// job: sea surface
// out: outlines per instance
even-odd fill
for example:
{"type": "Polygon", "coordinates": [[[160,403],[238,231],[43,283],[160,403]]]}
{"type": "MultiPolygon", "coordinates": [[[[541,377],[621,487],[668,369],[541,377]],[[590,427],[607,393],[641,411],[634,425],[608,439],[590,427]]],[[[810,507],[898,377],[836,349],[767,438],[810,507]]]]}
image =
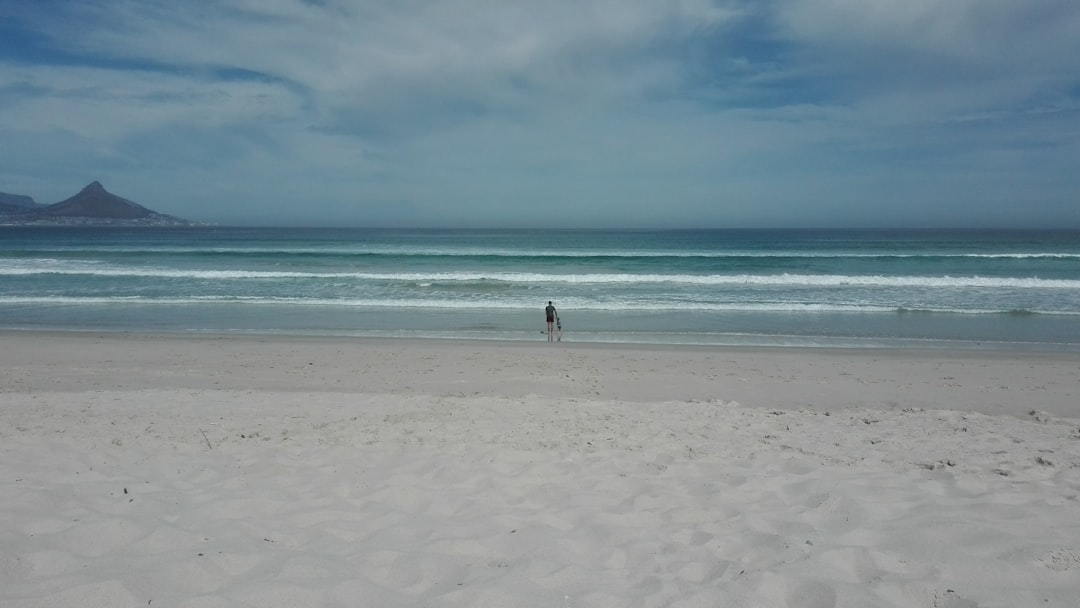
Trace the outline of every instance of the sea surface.
{"type": "Polygon", "coordinates": [[[613,231],[200,228],[61,228],[0,226],[0,329],[26,330],[146,331],[520,340],[545,340],[543,307],[552,299],[558,309],[564,330],[563,341],[723,345],[1008,348],[1080,351],[1080,231],[691,230],[677,231],[613,231]]]}

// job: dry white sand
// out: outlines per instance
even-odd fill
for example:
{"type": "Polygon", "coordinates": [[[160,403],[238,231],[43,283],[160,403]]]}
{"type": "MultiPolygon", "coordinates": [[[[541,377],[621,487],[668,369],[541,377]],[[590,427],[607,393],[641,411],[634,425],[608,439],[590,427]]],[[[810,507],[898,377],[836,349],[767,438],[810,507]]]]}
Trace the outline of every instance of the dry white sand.
{"type": "Polygon", "coordinates": [[[625,606],[860,607],[1075,607],[1080,599],[1080,356],[1073,354],[624,347],[570,344],[68,334],[5,332],[0,341],[0,606],[256,606],[262,608],[309,606],[621,607],[625,606]]]}

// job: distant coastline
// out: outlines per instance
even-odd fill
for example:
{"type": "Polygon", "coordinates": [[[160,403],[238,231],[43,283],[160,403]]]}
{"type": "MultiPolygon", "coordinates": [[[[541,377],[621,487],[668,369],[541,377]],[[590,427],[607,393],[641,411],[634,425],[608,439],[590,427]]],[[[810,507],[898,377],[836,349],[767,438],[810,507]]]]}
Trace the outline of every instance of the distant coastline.
{"type": "Polygon", "coordinates": [[[128,219],[83,217],[78,216],[68,217],[47,217],[12,214],[0,214],[0,227],[77,227],[100,228],[146,227],[150,228],[187,227],[206,227],[214,224],[199,223],[164,215],[160,217],[128,219]]]}
{"type": "Polygon", "coordinates": [[[0,193],[0,226],[47,226],[100,227],[185,227],[206,225],[154,211],[137,203],[110,193],[99,182],[93,181],[72,197],[51,205],[41,205],[28,195],[0,193]]]}

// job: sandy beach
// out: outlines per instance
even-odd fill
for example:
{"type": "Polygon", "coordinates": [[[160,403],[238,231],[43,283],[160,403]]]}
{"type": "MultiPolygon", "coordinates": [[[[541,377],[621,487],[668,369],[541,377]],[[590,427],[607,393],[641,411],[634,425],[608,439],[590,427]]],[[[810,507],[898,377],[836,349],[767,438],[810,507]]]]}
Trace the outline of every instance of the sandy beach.
{"type": "Polygon", "coordinates": [[[1040,352],[709,348],[530,342],[430,341],[241,336],[1,332],[0,375],[0,607],[230,606],[693,607],[1070,607],[1080,598],[1080,354],[1040,352]]]}

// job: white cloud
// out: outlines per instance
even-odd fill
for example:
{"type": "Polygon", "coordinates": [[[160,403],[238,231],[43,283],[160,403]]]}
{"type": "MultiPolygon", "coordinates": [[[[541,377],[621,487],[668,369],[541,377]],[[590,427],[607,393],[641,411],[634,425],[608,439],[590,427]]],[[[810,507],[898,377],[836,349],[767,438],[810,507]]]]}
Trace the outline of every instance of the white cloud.
{"type": "Polygon", "coordinates": [[[49,12],[22,5],[12,14],[50,40],[59,60],[0,55],[0,139],[30,141],[38,161],[13,160],[0,151],[0,166],[27,168],[41,184],[50,161],[94,175],[124,180],[140,193],[166,193],[168,212],[235,216],[255,209],[295,214],[297,196],[313,195],[305,204],[328,218],[390,218],[396,205],[431,221],[470,222],[509,212],[534,226],[549,208],[597,224],[608,218],[694,222],[694,217],[804,217],[822,208],[843,219],[840,207],[864,203],[866,188],[919,195],[893,174],[919,170],[935,200],[1013,167],[1017,189],[1042,179],[1055,201],[1071,188],[1071,179],[1045,179],[1048,146],[1064,154],[1076,151],[1080,7],[1070,0],[1027,3],[1002,0],[785,0],[747,1],[555,0],[551,2],[280,0],[86,0],[55,5],[49,12]],[[966,178],[947,177],[947,170],[962,170],[966,178]]]}
{"type": "Polygon", "coordinates": [[[35,66],[0,64],[0,90],[9,90],[0,119],[0,128],[31,133],[68,132],[83,137],[113,141],[142,131],[177,126],[200,128],[217,128],[244,123],[290,119],[296,115],[302,102],[288,90],[273,83],[253,81],[226,81],[193,75],[175,74],[143,70],[123,70],[73,66],[35,66]],[[25,91],[20,95],[9,91],[25,91]]]}
{"type": "Polygon", "coordinates": [[[1013,0],[904,0],[820,0],[812,1],[780,0],[777,4],[777,22],[795,39],[818,45],[844,49],[891,49],[933,53],[939,57],[969,62],[974,65],[1023,63],[1036,56],[1059,64],[1073,61],[1060,53],[1080,46],[1074,35],[1080,14],[1072,0],[1041,0],[1037,2],[1017,2],[1013,0]]]}
{"type": "Polygon", "coordinates": [[[1080,6],[1072,0],[1041,0],[1037,2],[1017,2],[1013,0],[912,0],[818,0],[814,2],[783,0],[777,4],[776,21],[783,36],[791,40],[810,59],[848,77],[848,86],[855,90],[882,91],[907,90],[910,96],[918,96],[922,88],[934,97],[944,88],[970,104],[1014,104],[1031,97],[1054,94],[1064,79],[1075,78],[1076,58],[1080,56],[1080,6]]]}

